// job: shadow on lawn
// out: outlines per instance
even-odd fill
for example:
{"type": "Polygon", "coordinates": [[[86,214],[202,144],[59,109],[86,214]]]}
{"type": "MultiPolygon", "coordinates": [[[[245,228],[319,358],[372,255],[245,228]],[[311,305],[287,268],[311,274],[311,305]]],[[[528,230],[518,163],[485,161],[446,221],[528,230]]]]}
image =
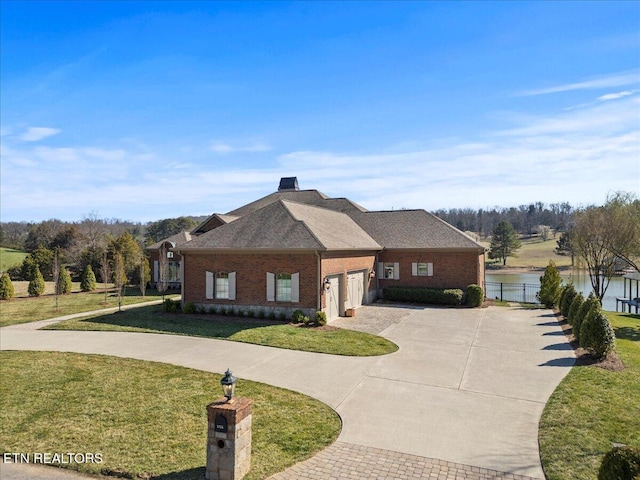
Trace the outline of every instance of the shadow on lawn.
{"type": "Polygon", "coordinates": [[[227,338],[241,331],[250,329],[282,324],[284,323],[260,319],[256,320],[252,319],[211,315],[192,315],[165,313],[159,305],[153,305],[99,316],[81,320],[80,323],[89,323],[136,328],[162,333],[182,334],[192,336],[201,336],[223,338],[227,338]]]}
{"type": "Polygon", "coordinates": [[[186,470],[164,474],[156,476],[151,477],[152,480],[201,480],[205,479],[206,467],[199,467],[186,470]]]}

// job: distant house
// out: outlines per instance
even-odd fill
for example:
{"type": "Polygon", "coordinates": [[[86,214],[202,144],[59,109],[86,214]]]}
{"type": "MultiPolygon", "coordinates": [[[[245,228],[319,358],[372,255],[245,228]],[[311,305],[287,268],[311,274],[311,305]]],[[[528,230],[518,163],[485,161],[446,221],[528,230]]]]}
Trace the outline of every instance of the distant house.
{"type": "Polygon", "coordinates": [[[214,214],[193,231],[179,238],[172,237],[152,246],[159,253],[165,248],[179,265],[175,278],[181,282],[183,302],[192,302],[198,305],[216,305],[239,310],[290,312],[299,309],[311,315],[317,310],[326,311],[328,319],[345,315],[346,311],[374,301],[387,285],[408,285],[441,288],[465,288],[472,283],[484,285],[484,247],[465,234],[424,210],[370,211],[345,198],[330,198],[316,190],[300,190],[294,177],[282,179],[278,191],[225,214],[214,214]]]}

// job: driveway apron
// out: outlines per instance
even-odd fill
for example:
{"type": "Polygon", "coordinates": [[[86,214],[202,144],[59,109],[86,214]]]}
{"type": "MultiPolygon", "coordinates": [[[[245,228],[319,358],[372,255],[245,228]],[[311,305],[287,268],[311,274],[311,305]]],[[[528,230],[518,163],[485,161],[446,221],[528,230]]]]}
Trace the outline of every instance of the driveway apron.
{"type": "MultiPolygon", "coordinates": [[[[337,444],[328,448],[362,452],[386,452],[403,458],[420,459],[465,466],[470,471],[493,471],[544,479],[540,464],[537,435],[539,418],[548,398],[576,360],[551,310],[491,307],[483,309],[413,308],[394,313],[390,322],[369,322],[384,329],[380,334],[399,345],[398,352],[380,357],[344,357],[286,350],[218,340],[167,335],[115,332],[35,331],[18,326],[0,329],[0,349],[62,351],[111,355],[163,362],[219,373],[231,368],[236,376],[298,391],[319,399],[334,408],[342,416],[343,428],[337,444]]],[[[384,307],[368,306],[357,310],[357,318],[348,320],[365,326],[368,318],[384,316],[384,307]]],[[[351,468],[338,461],[335,468],[351,468]]],[[[319,462],[322,454],[306,462],[319,462]]],[[[296,466],[299,476],[305,462],[296,466]]],[[[356,473],[344,478],[363,478],[356,473]]],[[[459,476],[463,478],[486,478],[477,476],[459,476]]],[[[237,393],[243,394],[240,380],[237,393]]]]}

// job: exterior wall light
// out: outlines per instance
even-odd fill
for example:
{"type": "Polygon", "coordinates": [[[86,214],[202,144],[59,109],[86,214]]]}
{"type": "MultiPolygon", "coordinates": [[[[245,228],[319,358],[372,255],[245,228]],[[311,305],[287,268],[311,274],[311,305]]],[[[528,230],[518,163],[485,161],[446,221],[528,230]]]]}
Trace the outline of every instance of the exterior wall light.
{"type": "Polygon", "coordinates": [[[328,277],[325,277],[323,284],[324,288],[328,291],[330,289],[331,285],[330,281],[328,277]]]}
{"type": "Polygon", "coordinates": [[[224,395],[227,399],[227,402],[233,398],[237,381],[236,377],[232,376],[232,372],[228,368],[224,376],[221,380],[220,384],[221,383],[224,395]]]}
{"type": "Polygon", "coordinates": [[[375,277],[376,275],[374,270],[371,270],[369,274],[370,279],[376,278],[375,277]]]}

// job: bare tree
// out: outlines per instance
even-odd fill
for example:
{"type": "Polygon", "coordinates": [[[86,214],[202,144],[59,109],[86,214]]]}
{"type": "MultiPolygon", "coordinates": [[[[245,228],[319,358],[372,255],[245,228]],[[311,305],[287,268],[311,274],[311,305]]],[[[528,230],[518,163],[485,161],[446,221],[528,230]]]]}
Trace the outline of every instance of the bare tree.
{"type": "Polygon", "coordinates": [[[106,250],[102,256],[100,271],[104,287],[105,300],[104,301],[105,305],[107,304],[108,284],[110,280],[111,276],[111,268],[107,254],[106,250]]]}
{"type": "Polygon", "coordinates": [[[633,193],[618,192],[608,198],[604,208],[615,234],[616,235],[610,235],[605,238],[607,248],[611,251],[611,253],[640,273],[640,200],[633,193]]]}
{"type": "Polygon", "coordinates": [[[117,292],[118,298],[118,311],[121,311],[122,295],[122,290],[124,285],[126,281],[126,276],[123,255],[119,252],[114,253],[114,281],[117,292]]]}

